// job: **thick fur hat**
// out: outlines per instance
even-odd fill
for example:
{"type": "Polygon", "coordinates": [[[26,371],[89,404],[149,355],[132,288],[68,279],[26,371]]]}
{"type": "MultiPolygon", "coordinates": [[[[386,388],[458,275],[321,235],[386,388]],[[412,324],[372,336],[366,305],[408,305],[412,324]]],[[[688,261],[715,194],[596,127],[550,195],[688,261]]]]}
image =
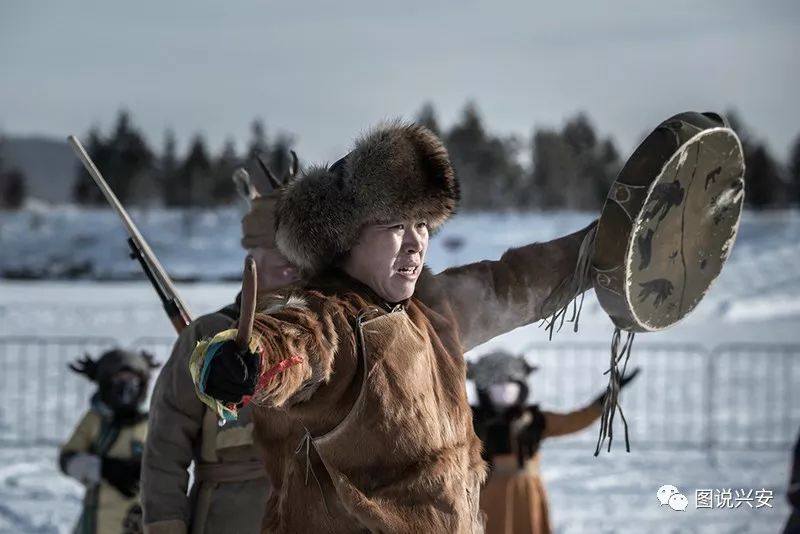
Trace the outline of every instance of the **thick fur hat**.
{"type": "Polygon", "coordinates": [[[501,349],[482,356],[478,361],[468,363],[467,378],[473,380],[478,389],[486,389],[493,384],[499,384],[507,382],[513,382],[526,383],[528,375],[536,371],[537,367],[529,364],[522,355],[514,355],[501,349]]]}
{"type": "Polygon", "coordinates": [[[284,188],[278,202],[276,216],[276,245],[290,262],[302,269],[306,276],[318,273],[339,259],[353,247],[364,225],[384,222],[417,219],[426,221],[431,231],[440,226],[455,210],[459,195],[458,186],[446,149],[438,137],[423,126],[395,121],[378,127],[357,141],[353,150],[329,168],[321,166],[310,167],[284,188]]]}
{"type": "Polygon", "coordinates": [[[275,211],[278,195],[276,191],[265,196],[259,196],[252,199],[249,210],[243,217],[241,221],[242,234],[241,243],[242,247],[246,249],[261,248],[275,248],[275,229],[274,225],[275,215],[275,211]]]}
{"type": "Polygon", "coordinates": [[[294,151],[290,150],[291,157],[287,174],[279,181],[260,153],[255,154],[255,158],[265,178],[272,185],[273,190],[266,194],[261,193],[251,179],[248,171],[243,167],[237,168],[232,177],[239,195],[245,199],[249,208],[241,221],[242,235],[241,244],[244,249],[262,248],[269,249],[275,247],[275,214],[277,202],[281,191],[285,185],[295,178],[299,162],[297,155],[294,151]]]}
{"type": "Polygon", "coordinates": [[[104,353],[99,359],[95,360],[87,353],[84,357],[69,365],[70,369],[77,373],[85,375],[88,379],[99,384],[107,381],[116,373],[123,370],[129,370],[140,375],[144,382],[148,381],[152,370],[160,365],[150,353],[144,351],[136,352],[115,348],[104,353]]]}

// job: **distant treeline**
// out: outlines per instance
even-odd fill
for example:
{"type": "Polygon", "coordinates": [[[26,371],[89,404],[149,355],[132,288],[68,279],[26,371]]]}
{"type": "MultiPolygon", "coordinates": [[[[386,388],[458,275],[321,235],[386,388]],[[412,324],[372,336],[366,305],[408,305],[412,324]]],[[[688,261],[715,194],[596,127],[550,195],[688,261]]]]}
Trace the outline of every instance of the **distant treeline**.
{"type": "MultiPolygon", "coordinates": [[[[611,184],[624,163],[610,136],[599,133],[586,115],[581,113],[571,118],[559,129],[537,128],[530,139],[498,135],[488,131],[476,106],[470,102],[464,108],[458,120],[447,129],[441,127],[432,104],[424,104],[415,118],[441,136],[447,146],[462,187],[461,211],[547,209],[599,210],[611,184]]],[[[106,135],[96,129],[90,130],[85,146],[122,202],[129,205],[161,205],[169,207],[208,207],[230,204],[236,195],[231,178],[233,169],[259,152],[276,175],[286,172],[294,139],[285,133],[270,137],[261,119],[252,121],[246,153],[237,153],[234,142],[230,139],[219,154],[212,154],[201,134],[194,137],[186,154],[177,154],[175,134],[167,130],[161,150],[154,150],[134,124],[129,113],[121,111],[112,130],[106,135]]],[[[726,116],[742,139],[746,161],[746,202],[752,209],[783,208],[800,204],[800,134],[793,143],[789,161],[784,163],[776,160],[762,141],[751,134],[736,113],[730,112],[726,116]]],[[[0,159],[0,207],[19,207],[26,198],[25,177],[19,170],[4,168],[0,159]]],[[[103,205],[105,201],[81,165],[77,165],[72,199],[82,205],[103,205]]]]}

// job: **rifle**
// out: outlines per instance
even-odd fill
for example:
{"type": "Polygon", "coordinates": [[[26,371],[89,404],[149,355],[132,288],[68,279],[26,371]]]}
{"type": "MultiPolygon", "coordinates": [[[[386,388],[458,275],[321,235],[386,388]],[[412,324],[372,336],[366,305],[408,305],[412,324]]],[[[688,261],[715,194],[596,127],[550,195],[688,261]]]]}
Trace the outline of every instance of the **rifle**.
{"type": "Polygon", "coordinates": [[[72,135],[66,138],[79,159],[112,208],[120,218],[129,236],[127,241],[131,250],[130,258],[138,260],[145,274],[157,293],[174,328],[179,334],[191,321],[191,314],[186,306],[179,296],[172,281],[145,240],[132,220],[111,189],[78,139],[72,135]]]}

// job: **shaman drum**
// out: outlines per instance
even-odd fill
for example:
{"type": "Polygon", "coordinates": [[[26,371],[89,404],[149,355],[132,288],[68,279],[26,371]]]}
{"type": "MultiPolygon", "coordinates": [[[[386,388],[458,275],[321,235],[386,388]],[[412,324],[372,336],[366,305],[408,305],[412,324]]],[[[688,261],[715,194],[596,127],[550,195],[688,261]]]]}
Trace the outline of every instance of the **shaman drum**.
{"type": "Polygon", "coordinates": [[[658,331],[675,324],[695,308],[720,272],[733,246],[742,210],[744,194],[744,164],[741,143],[719,114],[686,112],[674,116],[661,123],[634,152],[611,187],[598,224],[591,273],[598,300],[618,328],[632,332],[658,331]]]}

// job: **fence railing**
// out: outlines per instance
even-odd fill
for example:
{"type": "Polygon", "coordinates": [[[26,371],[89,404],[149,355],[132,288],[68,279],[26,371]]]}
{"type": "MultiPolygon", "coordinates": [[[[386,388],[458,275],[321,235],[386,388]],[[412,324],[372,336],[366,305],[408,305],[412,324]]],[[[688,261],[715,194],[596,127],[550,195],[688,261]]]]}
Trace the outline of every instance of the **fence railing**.
{"type": "MultiPolygon", "coordinates": [[[[721,345],[711,350],[695,345],[664,344],[654,345],[635,345],[629,368],[640,366],[642,373],[621,396],[633,446],[701,449],[705,450],[787,448],[793,443],[800,425],[800,345],[750,344],[721,345]]],[[[20,446],[63,443],[86,408],[94,385],[68,369],[67,364],[86,352],[95,356],[116,345],[115,339],[102,337],[42,337],[0,336],[0,446],[20,446]]],[[[525,347],[523,353],[540,368],[531,378],[531,401],[538,403],[543,410],[567,412],[584,406],[604,390],[607,382],[608,346],[600,344],[561,344],[557,346],[538,343],[525,347]]],[[[140,338],[130,348],[149,350],[163,363],[169,356],[174,338],[140,338]]],[[[598,428],[594,425],[581,433],[558,439],[558,446],[594,446],[598,428]]],[[[616,426],[614,447],[622,447],[622,427],[616,426]]]]}
{"type": "Polygon", "coordinates": [[[114,338],[98,337],[32,337],[10,336],[0,338],[0,445],[15,444],[25,445],[63,442],[88,406],[88,399],[94,388],[90,382],[69,370],[68,364],[85,353],[95,355],[115,345],[114,338]]]}

